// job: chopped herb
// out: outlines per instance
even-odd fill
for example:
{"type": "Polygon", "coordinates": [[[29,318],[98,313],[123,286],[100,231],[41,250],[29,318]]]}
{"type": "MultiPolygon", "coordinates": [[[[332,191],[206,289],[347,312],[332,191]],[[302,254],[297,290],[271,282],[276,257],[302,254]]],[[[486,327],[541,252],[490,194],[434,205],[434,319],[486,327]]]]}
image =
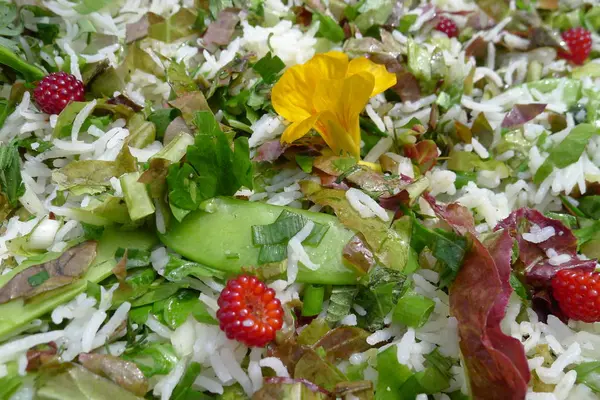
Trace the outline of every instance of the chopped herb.
{"type": "Polygon", "coordinates": [[[40,285],[49,279],[50,277],[49,273],[45,270],[43,270],[38,273],[34,275],[31,276],[27,279],[29,284],[33,287],[36,287],[40,285]]]}
{"type": "Polygon", "coordinates": [[[251,67],[262,77],[262,78],[265,83],[274,83],[279,73],[285,68],[285,64],[283,62],[278,56],[273,56],[270,51],[262,58],[251,67]]]}

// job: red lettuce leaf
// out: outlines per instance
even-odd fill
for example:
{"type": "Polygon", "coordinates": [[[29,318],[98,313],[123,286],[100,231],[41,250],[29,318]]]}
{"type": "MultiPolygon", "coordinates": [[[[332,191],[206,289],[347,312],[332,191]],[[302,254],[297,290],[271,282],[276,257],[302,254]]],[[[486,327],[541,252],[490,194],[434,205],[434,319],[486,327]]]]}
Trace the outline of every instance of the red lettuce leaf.
{"type": "Polygon", "coordinates": [[[425,171],[431,168],[438,156],[438,150],[437,146],[434,141],[430,140],[424,140],[414,144],[406,144],[404,147],[404,155],[412,160],[423,169],[425,166],[425,171]]]}
{"type": "Polygon", "coordinates": [[[450,289],[450,303],[451,313],[457,318],[461,350],[468,373],[473,398],[508,400],[509,399],[520,400],[525,397],[530,374],[523,346],[517,339],[504,335],[500,329],[500,321],[504,316],[507,302],[512,290],[509,283],[512,240],[505,230],[491,239],[487,248],[472,235],[473,245],[466,257],[456,279],[450,289]]]}
{"type": "Polygon", "coordinates": [[[533,104],[518,104],[514,105],[510,112],[506,115],[501,124],[502,128],[512,128],[520,126],[529,121],[533,119],[544,111],[546,107],[546,104],[531,103],[533,104]]]}
{"type": "Polygon", "coordinates": [[[519,248],[519,259],[522,263],[527,283],[536,288],[549,288],[551,280],[557,272],[563,269],[580,268],[591,271],[595,269],[596,260],[580,260],[577,255],[577,239],[569,228],[564,225],[561,221],[547,217],[538,211],[533,209],[522,208],[515,211],[497,225],[496,229],[506,229],[512,238],[516,240],[519,248]],[[523,234],[529,232],[533,223],[543,229],[551,226],[555,231],[555,235],[540,243],[533,243],[523,239],[523,234]],[[567,254],[571,256],[571,260],[559,265],[551,265],[546,251],[553,248],[558,254],[567,254]]]}
{"type": "Polygon", "coordinates": [[[443,204],[437,203],[434,197],[429,194],[425,194],[423,197],[429,204],[435,213],[437,217],[444,221],[451,226],[454,231],[459,234],[464,235],[468,233],[476,234],[475,228],[475,224],[472,213],[465,207],[457,203],[443,204]]]}

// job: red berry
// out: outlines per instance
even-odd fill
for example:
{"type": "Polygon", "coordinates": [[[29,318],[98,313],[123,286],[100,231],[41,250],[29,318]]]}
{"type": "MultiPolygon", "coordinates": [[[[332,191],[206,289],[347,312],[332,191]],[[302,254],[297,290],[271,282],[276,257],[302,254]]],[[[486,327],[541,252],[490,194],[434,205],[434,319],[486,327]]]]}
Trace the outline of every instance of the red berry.
{"type": "Polygon", "coordinates": [[[221,293],[218,300],[219,309],[217,313],[217,317],[220,323],[220,327],[226,334],[228,338],[237,340],[251,347],[263,347],[275,338],[276,331],[282,328],[283,320],[283,310],[280,302],[275,296],[275,291],[253,276],[243,275],[229,281],[221,293]]]}
{"type": "Polygon", "coordinates": [[[575,268],[561,270],[555,276],[552,281],[553,296],[557,301],[561,309],[566,316],[571,319],[587,322],[595,322],[600,321],[600,273],[575,268]]]}
{"type": "Polygon", "coordinates": [[[42,111],[49,114],[58,114],[72,101],[84,101],[84,84],[74,76],[64,72],[50,73],[40,81],[34,91],[34,97],[37,104],[42,111]]]}
{"type": "Polygon", "coordinates": [[[565,51],[559,50],[558,52],[558,56],[571,62],[578,65],[583,64],[590,54],[592,47],[592,37],[589,31],[581,27],[572,28],[562,33],[562,37],[570,51],[570,53],[565,51]]]}
{"type": "Polygon", "coordinates": [[[451,38],[453,37],[457,37],[459,32],[456,24],[453,20],[443,16],[440,16],[439,19],[438,23],[435,29],[446,34],[447,36],[451,38]]]}

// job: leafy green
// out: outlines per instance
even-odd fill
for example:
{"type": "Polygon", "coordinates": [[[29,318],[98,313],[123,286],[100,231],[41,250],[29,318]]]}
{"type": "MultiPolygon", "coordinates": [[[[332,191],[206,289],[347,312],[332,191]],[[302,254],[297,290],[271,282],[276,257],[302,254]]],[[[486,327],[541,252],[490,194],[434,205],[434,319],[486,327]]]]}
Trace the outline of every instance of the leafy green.
{"type": "Polygon", "coordinates": [[[265,83],[272,83],[276,80],[279,73],[285,68],[285,64],[283,62],[278,56],[274,56],[269,52],[252,66],[252,67],[262,78],[265,83]]]}
{"type": "Polygon", "coordinates": [[[234,148],[232,152],[227,138],[210,112],[201,111],[196,114],[195,123],[199,130],[196,136],[194,145],[188,147],[187,156],[188,162],[181,167],[175,165],[170,168],[167,180],[169,188],[169,200],[177,207],[190,210],[196,209],[202,201],[220,195],[232,195],[242,186],[253,188],[253,179],[252,166],[249,156],[248,138],[240,137],[234,141],[234,148]]]}
{"type": "Polygon", "coordinates": [[[596,195],[586,196],[579,199],[579,203],[578,208],[585,214],[590,218],[597,220],[600,219],[600,196],[596,195]]]}
{"type": "Polygon", "coordinates": [[[357,286],[333,286],[329,300],[329,305],[327,310],[326,321],[330,323],[338,322],[350,313],[354,298],[358,292],[357,286]]]}
{"type": "Polygon", "coordinates": [[[450,379],[452,376],[450,369],[454,362],[449,358],[445,357],[440,354],[438,348],[431,353],[424,355],[428,365],[426,369],[416,373],[407,380],[402,386],[400,390],[402,394],[402,398],[410,399],[415,398],[419,393],[434,394],[446,389],[450,386],[450,379]]]}
{"type": "Polygon", "coordinates": [[[159,139],[163,137],[168,126],[175,118],[181,115],[181,113],[178,109],[174,108],[163,108],[155,111],[148,116],[148,120],[154,124],[156,128],[156,134],[159,139]]]}
{"type": "Polygon", "coordinates": [[[343,190],[326,189],[311,181],[305,181],[300,183],[303,193],[311,200],[319,205],[332,207],[341,223],[347,227],[363,234],[368,245],[373,251],[379,262],[387,267],[401,271],[406,265],[408,259],[410,236],[410,230],[400,229],[407,222],[403,220],[395,221],[392,228],[378,218],[362,218],[358,212],[350,205],[343,190]]]}
{"type": "Polygon", "coordinates": [[[384,25],[392,13],[394,5],[393,0],[365,0],[359,8],[358,10],[360,14],[356,18],[354,22],[360,30],[361,32],[365,32],[374,25],[384,25]]]}
{"type": "Polygon", "coordinates": [[[173,391],[171,395],[171,400],[178,400],[195,399],[202,400],[203,394],[198,392],[193,391],[192,385],[199,374],[202,368],[200,364],[196,362],[192,362],[187,368],[186,371],[173,391]]]}
{"type": "Polygon", "coordinates": [[[477,5],[489,16],[497,22],[501,21],[510,11],[509,2],[504,0],[476,0],[477,5]]]}
{"type": "Polygon", "coordinates": [[[537,171],[533,179],[534,183],[539,184],[545,180],[552,172],[555,167],[560,168],[564,168],[576,162],[580,158],[592,136],[599,133],[598,128],[591,124],[580,124],[573,128],[566,138],[559,144],[550,150],[548,158],[544,162],[537,171]]]}
{"type": "Polygon", "coordinates": [[[16,364],[14,368],[10,368],[11,364],[8,364],[8,372],[6,376],[0,378],[0,398],[5,399],[10,399],[15,392],[20,388],[23,382],[23,378],[18,374],[16,370],[16,364]],[[14,371],[11,370],[14,369],[14,371]]]}
{"type": "Polygon", "coordinates": [[[355,298],[355,303],[369,311],[366,315],[358,317],[358,325],[372,332],[381,329],[385,326],[384,319],[393,309],[404,292],[406,276],[398,271],[376,265],[363,279],[364,285],[360,286],[359,291],[355,298]]]}
{"type": "Polygon", "coordinates": [[[21,59],[18,55],[8,48],[0,45],[0,64],[5,65],[13,69],[23,75],[24,78],[29,82],[34,82],[42,79],[46,75],[44,71],[38,67],[21,59]]]}
{"type": "Polygon", "coordinates": [[[217,324],[217,321],[212,318],[208,312],[204,303],[200,302],[197,293],[191,290],[181,290],[166,300],[163,311],[163,319],[167,325],[174,330],[186,321],[191,314],[198,322],[200,322],[211,324],[217,324]]]}
{"type": "Polygon", "coordinates": [[[401,33],[406,34],[407,34],[410,28],[416,20],[417,20],[418,16],[417,14],[406,14],[401,17],[397,28],[401,33]]]}
{"type": "Polygon", "coordinates": [[[576,382],[585,384],[591,389],[596,392],[600,392],[600,362],[596,361],[592,361],[590,362],[585,362],[578,365],[573,369],[577,372],[577,378],[576,382]]]}
{"type": "Polygon", "coordinates": [[[60,368],[56,369],[48,368],[38,380],[38,388],[36,394],[36,399],[45,400],[81,399],[90,400],[112,400],[116,399],[125,400],[141,400],[142,398],[135,395],[112,382],[89,371],[83,367],[72,363],[66,365],[66,368],[60,368]]]}
{"type": "Polygon", "coordinates": [[[178,282],[183,280],[187,277],[190,276],[198,278],[214,277],[221,278],[225,278],[225,274],[223,272],[198,263],[174,257],[170,257],[168,262],[165,268],[164,275],[169,281],[178,282]]]}
{"type": "Polygon", "coordinates": [[[0,188],[2,192],[6,197],[11,207],[16,207],[18,203],[18,199],[24,194],[25,190],[21,175],[20,157],[16,146],[12,143],[10,144],[0,145],[0,188]]]}
{"type": "Polygon", "coordinates": [[[513,272],[510,276],[509,282],[512,288],[518,296],[522,299],[526,301],[529,300],[529,296],[526,287],[513,272]]]}
{"type": "Polygon", "coordinates": [[[115,254],[118,263],[121,260],[127,251],[126,269],[129,269],[143,267],[150,265],[150,252],[146,250],[140,249],[130,249],[118,248],[115,254]]]}
{"type": "Polygon", "coordinates": [[[320,357],[316,350],[310,349],[306,349],[301,357],[296,364],[293,374],[295,379],[305,379],[327,390],[332,390],[337,383],[348,381],[345,376],[336,366],[320,357]]]}
{"type": "Polygon", "coordinates": [[[153,39],[159,40],[168,43],[170,43],[174,41],[190,35],[194,33],[193,26],[196,21],[196,14],[189,9],[185,8],[181,8],[178,12],[167,18],[164,18],[152,13],[149,14],[149,27],[148,36],[153,39]]]}
{"type": "Polygon", "coordinates": [[[185,64],[182,62],[171,62],[166,70],[167,79],[173,90],[178,97],[182,94],[197,91],[198,87],[194,80],[187,73],[185,64]]]}
{"type": "Polygon", "coordinates": [[[302,345],[313,346],[324,336],[328,333],[331,329],[328,324],[324,319],[320,318],[316,318],[301,331],[296,339],[297,344],[302,345]]]}
{"type": "Polygon", "coordinates": [[[105,7],[111,4],[113,2],[110,0],[79,0],[79,4],[76,5],[72,8],[78,13],[84,15],[91,14],[91,13],[99,11],[105,7]]]}
{"type": "Polygon", "coordinates": [[[137,364],[146,377],[149,378],[155,375],[166,375],[174,368],[178,360],[174,350],[171,344],[159,343],[153,343],[139,348],[135,348],[130,351],[126,351],[121,357],[126,360],[132,361],[137,364]]]}
{"type": "Polygon", "coordinates": [[[438,228],[434,229],[428,229],[414,218],[411,246],[419,253],[426,247],[430,249],[438,261],[442,269],[440,275],[440,287],[446,287],[455,279],[462,264],[462,261],[467,251],[468,243],[466,238],[458,235],[453,232],[443,230],[438,228]]]}
{"type": "Polygon", "coordinates": [[[324,14],[316,12],[313,16],[316,16],[320,24],[319,27],[318,36],[323,37],[335,43],[340,42],[344,40],[345,36],[344,32],[341,26],[332,18],[324,14]]]}
{"type": "Polygon", "coordinates": [[[407,291],[399,300],[394,309],[393,317],[393,321],[408,326],[418,328],[423,326],[428,320],[435,307],[435,302],[429,298],[412,291],[407,291]]]}

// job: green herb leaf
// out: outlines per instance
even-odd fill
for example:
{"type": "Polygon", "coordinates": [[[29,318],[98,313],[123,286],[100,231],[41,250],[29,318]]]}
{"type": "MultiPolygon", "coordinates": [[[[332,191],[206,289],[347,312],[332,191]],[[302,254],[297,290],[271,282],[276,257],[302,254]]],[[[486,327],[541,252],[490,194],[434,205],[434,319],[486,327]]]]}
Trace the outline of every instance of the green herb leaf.
{"type": "Polygon", "coordinates": [[[180,169],[176,166],[171,166],[167,180],[169,191],[169,200],[178,207],[191,210],[196,209],[202,201],[220,195],[231,196],[242,186],[253,188],[253,179],[252,164],[249,157],[248,139],[244,136],[234,140],[234,150],[232,151],[227,137],[221,130],[212,113],[205,111],[201,111],[196,114],[195,123],[199,130],[196,136],[194,145],[188,147],[187,158],[189,164],[184,164],[180,169]]]}
{"type": "Polygon", "coordinates": [[[396,347],[391,345],[389,348],[377,354],[377,368],[379,375],[376,391],[377,395],[377,400],[396,400],[403,397],[400,390],[402,386],[413,374],[407,366],[399,363],[398,361],[396,347]]]}
{"type": "Polygon", "coordinates": [[[327,39],[335,43],[343,41],[345,37],[344,31],[340,26],[337,21],[330,17],[321,13],[316,12],[312,15],[316,15],[320,23],[319,28],[318,35],[327,39]]]}
{"type": "Polygon", "coordinates": [[[193,392],[191,388],[195,380],[200,373],[202,366],[196,362],[191,362],[187,369],[185,373],[173,391],[171,397],[172,400],[181,400],[192,399],[192,398],[200,400],[202,399],[203,394],[197,393],[199,394],[189,395],[190,392],[193,392]]]}
{"type": "Polygon", "coordinates": [[[305,173],[312,173],[314,157],[307,156],[301,155],[296,155],[295,158],[296,162],[305,173]]]}
{"type": "Polygon", "coordinates": [[[46,74],[42,69],[21,59],[18,55],[8,48],[4,46],[0,46],[0,64],[8,66],[18,72],[29,82],[34,82],[42,79],[46,74]]]}
{"type": "Polygon", "coordinates": [[[509,282],[511,286],[517,295],[522,299],[526,301],[529,300],[529,296],[526,287],[514,273],[511,273],[510,277],[509,282]]]}
{"type": "Polygon", "coordinates": [[[169,43],[194,33],[194,25],[196,21],[196,14],[189,9],[185,8],[181,8],[178,12],[166,19],[155,14],[149,13],[149,28],[148,35],[150,38],[169,43]]]}
{"type": "Polygon", "coordinates": [[[168,126],[175,118],[181,115],[181,113],[178,109],[174,108],[166,108],[157,110],[148,116],[148,121],[154,123],[156,130],[156,134],[159,139],[163,137],[168,126]]]}
{"type": "Polygon", "coordinates": [[[93,13],[98,11],[112,3],[112,0],[80,0],[79,4],[75,5],[74,10],[80,14],[85,15],[93,13]]]}
{"type": "Polygon", "coordinates": [[[283,62],[278,56],[273,56],[270,51],[262,58],[251,67],[262,77],[262,78],[265,83],[274,83],[279,73],[285,68],[285,64],[283,62]]]}
{"type": "Polygon", "coordinates": [[[577,378],[576,382],[585,384],[595,392],[600,392],[600,362],[595,361],[578,364],[574,369],[577,373],[577,378]]]}
{"type": "Polygon", "coordinates": [[[325,291],[324,286],[320,285],[308,285],[304,290],[302,301],[303,302],[302,309],[302,316],[313,316],[318,315],[321,311],[323,306],[323,302],[325,291]]]}
{"type": "Polygon", "coordinates": [[[127,256],[126,269],[129,269],[143,267],[150,265],[150,252],[145,250],[139,249],[130,249],[118,248],[115,254],[115,257],[118,263],[127,251],[127,256]]]}
{"type": "Polygon", "coordinates": [[[175,366],[178,361],[176,354],[171,344],[159,343],[152,343],[147,346],[142,347],[129,352],[125,352],[121,357],[126,360],[132,361],[137,364],[137,365],[147,378],[149,378],[155,375],[167,375],[175,366]]]}
{"type": "Polygon", "coordinates": [[[364,279],[366,284],[360,288],[354,302],[369,311],[365,316],[358,316],[359,326],[373,332],[384,327],[384,319],[387,315],[394,307],[403,293],[406,276],[398,271],[379,266],[375,266],[364,279]]]}
{"type": "Polygon", "coordinates": [[[439,229],[430,230],[414,219],[411,246],[419,253],[427,246],[443,267],[440,276],[440,287],[446,287],[454,280],[460,268],[467,249],[467,239],[452,232],[439,229]]]}
{"type": "Polygon", "coordinates": [[[355,286],[333,286],[329,300],[329,305],[327,310],[326,321],[329,323],[333,323],[338,322],[346,316],[348,315],[352,307],[354,298],[358,292],[358,288],[355,286]]]}
{"type": "Polygon", "coordinates": [[[0,188],[2,192],[6,197],[11,207],[16,207],[18,203],[18,199],[24,194],[25,190],[21,175],[20,157],[16,146],[12,144],[0,145],[0,188]]]}

